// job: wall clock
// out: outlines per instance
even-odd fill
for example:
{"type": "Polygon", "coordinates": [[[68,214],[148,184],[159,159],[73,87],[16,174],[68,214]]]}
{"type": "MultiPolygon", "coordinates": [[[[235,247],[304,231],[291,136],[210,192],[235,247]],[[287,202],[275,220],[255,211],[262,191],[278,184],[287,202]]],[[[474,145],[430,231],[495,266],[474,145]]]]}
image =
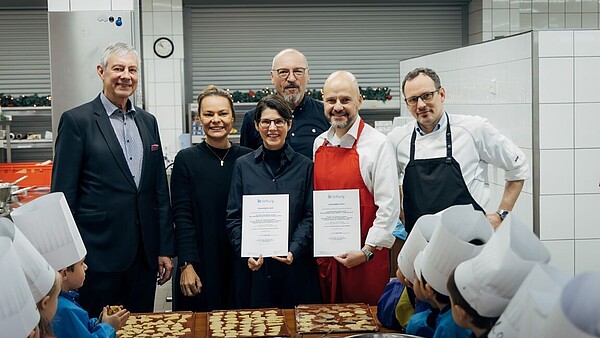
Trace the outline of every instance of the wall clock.
{"type": "Polygon", "coordinates": [[[173,54],[174,50],[174,46],[173,41],[166,37],[159,37],[154,43],[154,44],[153,48],[156,55],[161,58],[167,58],[173,54]]]}

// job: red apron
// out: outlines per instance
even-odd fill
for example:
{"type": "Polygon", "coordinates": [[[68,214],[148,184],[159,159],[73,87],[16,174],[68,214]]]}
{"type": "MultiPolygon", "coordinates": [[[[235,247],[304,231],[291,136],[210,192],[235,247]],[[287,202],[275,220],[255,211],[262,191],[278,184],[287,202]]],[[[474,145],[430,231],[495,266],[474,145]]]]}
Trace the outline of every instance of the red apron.
{"type": "MultiPolygon", "coordinates": [[[[361,302],[376,305],[386,285],[390,279],[389,249],[383,249],[376,252],[372,260],[349,269],[340,264],[332,257],[317,258],[321,291],[324,303],[352,303],[361,302]]],[[[364,122],[360,120],[357,138],[352,148],[328,147],[325,142],[317,150],[315,154],[314,177],[314,190],[328,190],[359,189],[360,201],[361,233],[361,246],[364,246],[367,234],[376,217],[377,207],[374,203],[374,198],[366,186],[360,173],[359,158],[356,148],[359,139],[364,128],[364,122]]]]}

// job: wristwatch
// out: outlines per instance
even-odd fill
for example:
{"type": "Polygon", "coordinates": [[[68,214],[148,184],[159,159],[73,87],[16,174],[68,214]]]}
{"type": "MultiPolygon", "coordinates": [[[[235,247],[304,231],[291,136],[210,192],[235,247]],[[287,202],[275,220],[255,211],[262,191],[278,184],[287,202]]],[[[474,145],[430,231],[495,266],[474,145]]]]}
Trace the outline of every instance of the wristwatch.
{"type": "Polygon", "coordinates": [[[374,255],[375,254],[366,248],[364,246],[361,250],[366,257],[366,260],[369,261],[373,259],[374,255]]]}
{"type": "Polygon", "coordinates": [[[186,262],[188,261],[184,262],[184,264],[180,266],[180,271],[183,271],[187,266],[193,264],[190,262],[186,262]]]}
{"type": "Polygon", "coordinates": [[[495,212],[498,214],[502,221],[508,216],[509,212],[508,210],[500,209],[499,209],[495,212]]]}

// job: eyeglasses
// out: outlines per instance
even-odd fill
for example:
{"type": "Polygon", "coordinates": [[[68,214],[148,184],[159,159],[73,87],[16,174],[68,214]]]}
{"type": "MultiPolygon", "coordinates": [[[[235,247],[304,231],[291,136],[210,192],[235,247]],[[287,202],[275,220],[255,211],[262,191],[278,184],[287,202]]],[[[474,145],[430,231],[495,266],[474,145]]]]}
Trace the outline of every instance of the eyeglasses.
{"type": "Polygon", "coordinates": [[[277,128],[281,128],[285,126],[286,124],[286,120],[282,119],[272,119],[274,120],[268,119],[261,119],[260,118],[259,123],[262,128],[269,128],[273,122],[277,128]]]}
{"type": "Polygon", "coordinates": [[[276,72],[279,77],[285,79],[289,77],[291,71],[293,73],[295,78],[301,78],[305,75],[307,68],[303,67],[299,67],[291,69],[283,68],[272,70],[272,71],[276,72]]]}
{"type": "Polygon", "coordinates": [[[424,103],[428,103],[432,101],[435,93],[439,92],[440,88],[435,90],[436,91],[426,92],[418,96],[414,96],[407,98],[404,100],[408,106],[415,106],[418,104],[418,100],[421,99],[424,103]]]}

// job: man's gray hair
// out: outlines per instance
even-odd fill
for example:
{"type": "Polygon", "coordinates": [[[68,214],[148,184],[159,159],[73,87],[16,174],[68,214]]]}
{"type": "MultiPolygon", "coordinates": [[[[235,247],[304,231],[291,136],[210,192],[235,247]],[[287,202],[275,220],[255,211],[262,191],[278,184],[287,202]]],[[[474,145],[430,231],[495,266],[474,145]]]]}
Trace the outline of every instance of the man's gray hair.
{"type": "Polygon", "coordinates": [[[137,61],[139,67],[141,62],[138,53],[134,47],[124,42],[115,42],[105,47],[100,60],[100,64],[103,69],[106,69],[108,63],[108,59],[109,59],[111,55],[124,56],[131,53],[135,54],[137,61]]]}

